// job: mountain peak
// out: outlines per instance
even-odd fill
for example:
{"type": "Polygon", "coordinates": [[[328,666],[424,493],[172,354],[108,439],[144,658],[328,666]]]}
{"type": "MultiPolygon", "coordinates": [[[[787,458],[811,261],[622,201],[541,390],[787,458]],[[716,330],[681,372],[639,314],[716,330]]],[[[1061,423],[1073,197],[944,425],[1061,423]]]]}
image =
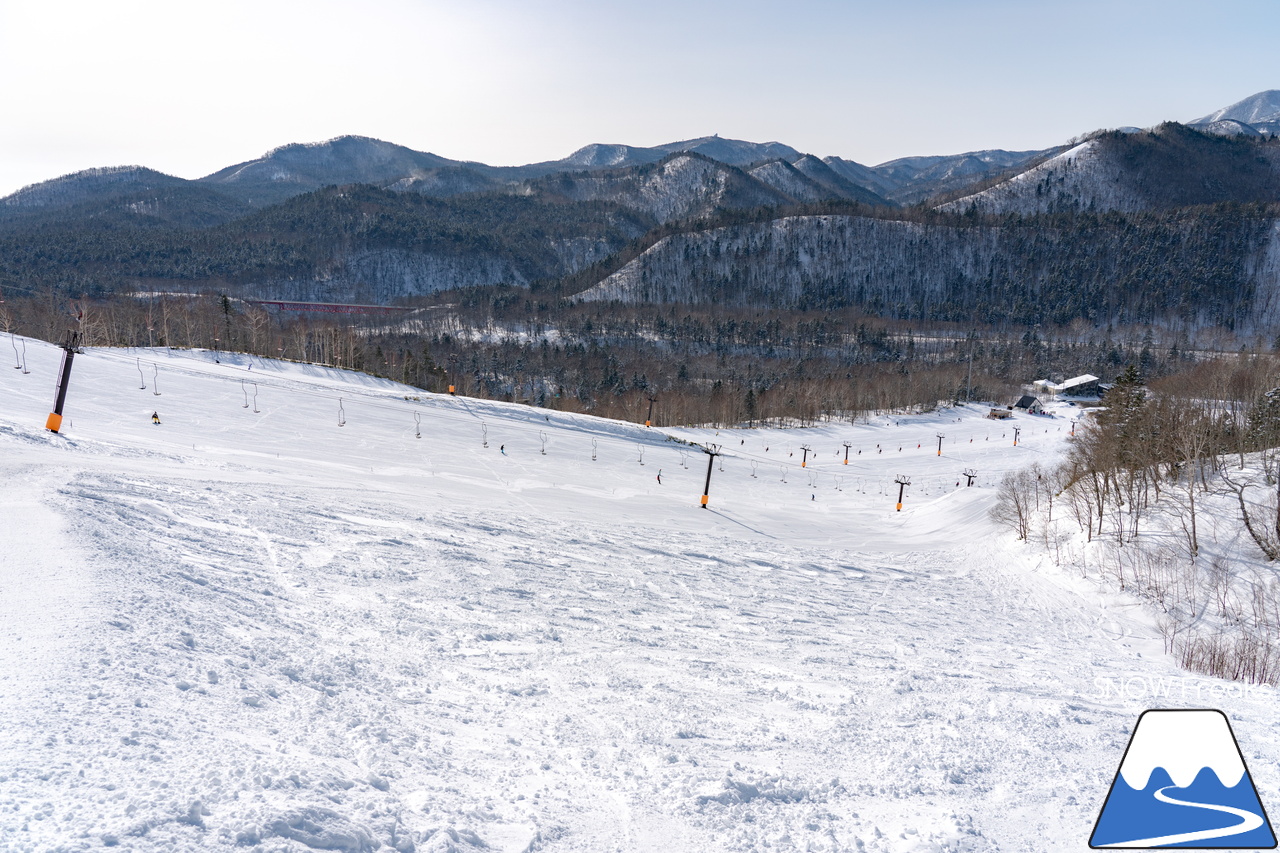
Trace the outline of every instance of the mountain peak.
{"type": "Polygon", "coordinates": [[[1228,119],[1251,125],[1280,120],[1280,90],[1273,89],[1260,92],[1227,107],[1218,110],[1208,115],[1190,122],[1191,125],[1208,124],[1228,119]]]}
{"type": "Polygon", "coordinates": [[[587,168],[615,167],[629,165],[634,163],[649,162],[660,159],[660,155],[648,149],[622,144],[592,143],[577,150],[560,162],[566,165],[572,165],[587,168]]]}
{"type": "Polygon", "coordinates": [[[782,159],[790,162],[800,158],[800,152],[789,146],[775,141],[760,143],[724,138],[716,135],[653,146],[655,149],[668,153],[674,153],[684,151],[698,153],[729,165],[738,166],[748,165],[772,159],[782,159]]]}
{"type": "Polygon", "coordinates": [[[76,202],[96,192],[110,191],[121,188],[150,187],[185,183],[182,179],[176,178],[142,166],[128,165],[90,168],[27,186],[0,200],[0,205],[29,208],[63,205],[76,202]]]}
{"type": "Polygon", "coordinates": [[[257,159],[226,168],[200,180],[217,184],[254,183],[289,183],[304,189],[313,189],[330,184],[357,183],[384,183],[399,180],[418,171],[460,165],[455,161],[369,137],[346,135],[314,143],[293,143],[275,148],[257,159]]]}

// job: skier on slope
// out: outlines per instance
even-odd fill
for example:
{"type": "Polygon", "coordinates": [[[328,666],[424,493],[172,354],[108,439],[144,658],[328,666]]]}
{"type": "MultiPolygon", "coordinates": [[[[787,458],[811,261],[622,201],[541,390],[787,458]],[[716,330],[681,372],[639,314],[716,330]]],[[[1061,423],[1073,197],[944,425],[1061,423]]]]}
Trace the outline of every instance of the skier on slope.
{"type": "Polygon", "coordinates": [[[656,476],[657,482],[660,486],[661,484],[661,470],[660,468],[656,476]]]}
{"type": "Polygon", "coordinates": [[[158,413],[153,411],[153,413],[151,417],[153,424],[158,425],[161,423],[158,413]]]}

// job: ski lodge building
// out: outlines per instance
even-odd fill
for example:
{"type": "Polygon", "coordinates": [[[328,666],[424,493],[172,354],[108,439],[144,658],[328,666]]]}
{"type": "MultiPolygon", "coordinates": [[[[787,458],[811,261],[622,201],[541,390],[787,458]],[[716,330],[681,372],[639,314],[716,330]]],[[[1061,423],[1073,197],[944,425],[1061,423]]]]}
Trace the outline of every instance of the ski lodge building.
{"type": "Polygon", "coordinates": [[[1038,380],[1033,383],[1035,388],[1052,399],[1064,397],[1086,397],[1095,398],[1100,396],[1100,378],[1090,374],[1084,374],[1066,380],[1058,384],[1046,379],[1038,380]]]}

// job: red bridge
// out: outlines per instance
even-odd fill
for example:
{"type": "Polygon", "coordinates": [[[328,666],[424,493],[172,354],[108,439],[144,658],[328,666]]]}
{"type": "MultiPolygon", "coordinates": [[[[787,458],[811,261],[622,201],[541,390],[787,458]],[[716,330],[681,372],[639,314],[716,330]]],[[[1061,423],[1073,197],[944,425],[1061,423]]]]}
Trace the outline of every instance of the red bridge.
{"type": "Polygon", "coordinates": [[[413,308],[390,306],[285,301],[271,300],[243,300],[249,304],[284,311],[321,313],[378,315],[403,313],[413,310],[413,308]]]}

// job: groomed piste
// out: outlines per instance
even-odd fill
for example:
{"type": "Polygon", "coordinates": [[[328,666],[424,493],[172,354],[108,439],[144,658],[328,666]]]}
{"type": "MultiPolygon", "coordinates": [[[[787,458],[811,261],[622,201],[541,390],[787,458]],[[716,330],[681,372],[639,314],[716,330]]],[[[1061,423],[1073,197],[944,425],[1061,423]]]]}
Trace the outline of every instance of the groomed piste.
{"type": "Polygon", "coordinates": [[[0,367],[0,848],[15,851],[139,850],[660,851],[1082,851],[1136,720],[1147,707],[1221,707],[1229,714],[1264,804],[1275,800],[1280,774],[1275,692],[1191,676],[1166,656],[1150,609],[1056,566],[988,518],[1004,472],[1057,459],[1070,439],[1067,412],[992,422],[978,405],[791,430],[660,428],[437,394],[337,369],[206,352],[90,348],[76,358],[60,434],[46,431],[61,349],[21,338],[28,370],[0,367]],[[699,507],[714,444],[708,509],[699,507]],[[897,512],[898,478],[911,480],[897,512]]]}

